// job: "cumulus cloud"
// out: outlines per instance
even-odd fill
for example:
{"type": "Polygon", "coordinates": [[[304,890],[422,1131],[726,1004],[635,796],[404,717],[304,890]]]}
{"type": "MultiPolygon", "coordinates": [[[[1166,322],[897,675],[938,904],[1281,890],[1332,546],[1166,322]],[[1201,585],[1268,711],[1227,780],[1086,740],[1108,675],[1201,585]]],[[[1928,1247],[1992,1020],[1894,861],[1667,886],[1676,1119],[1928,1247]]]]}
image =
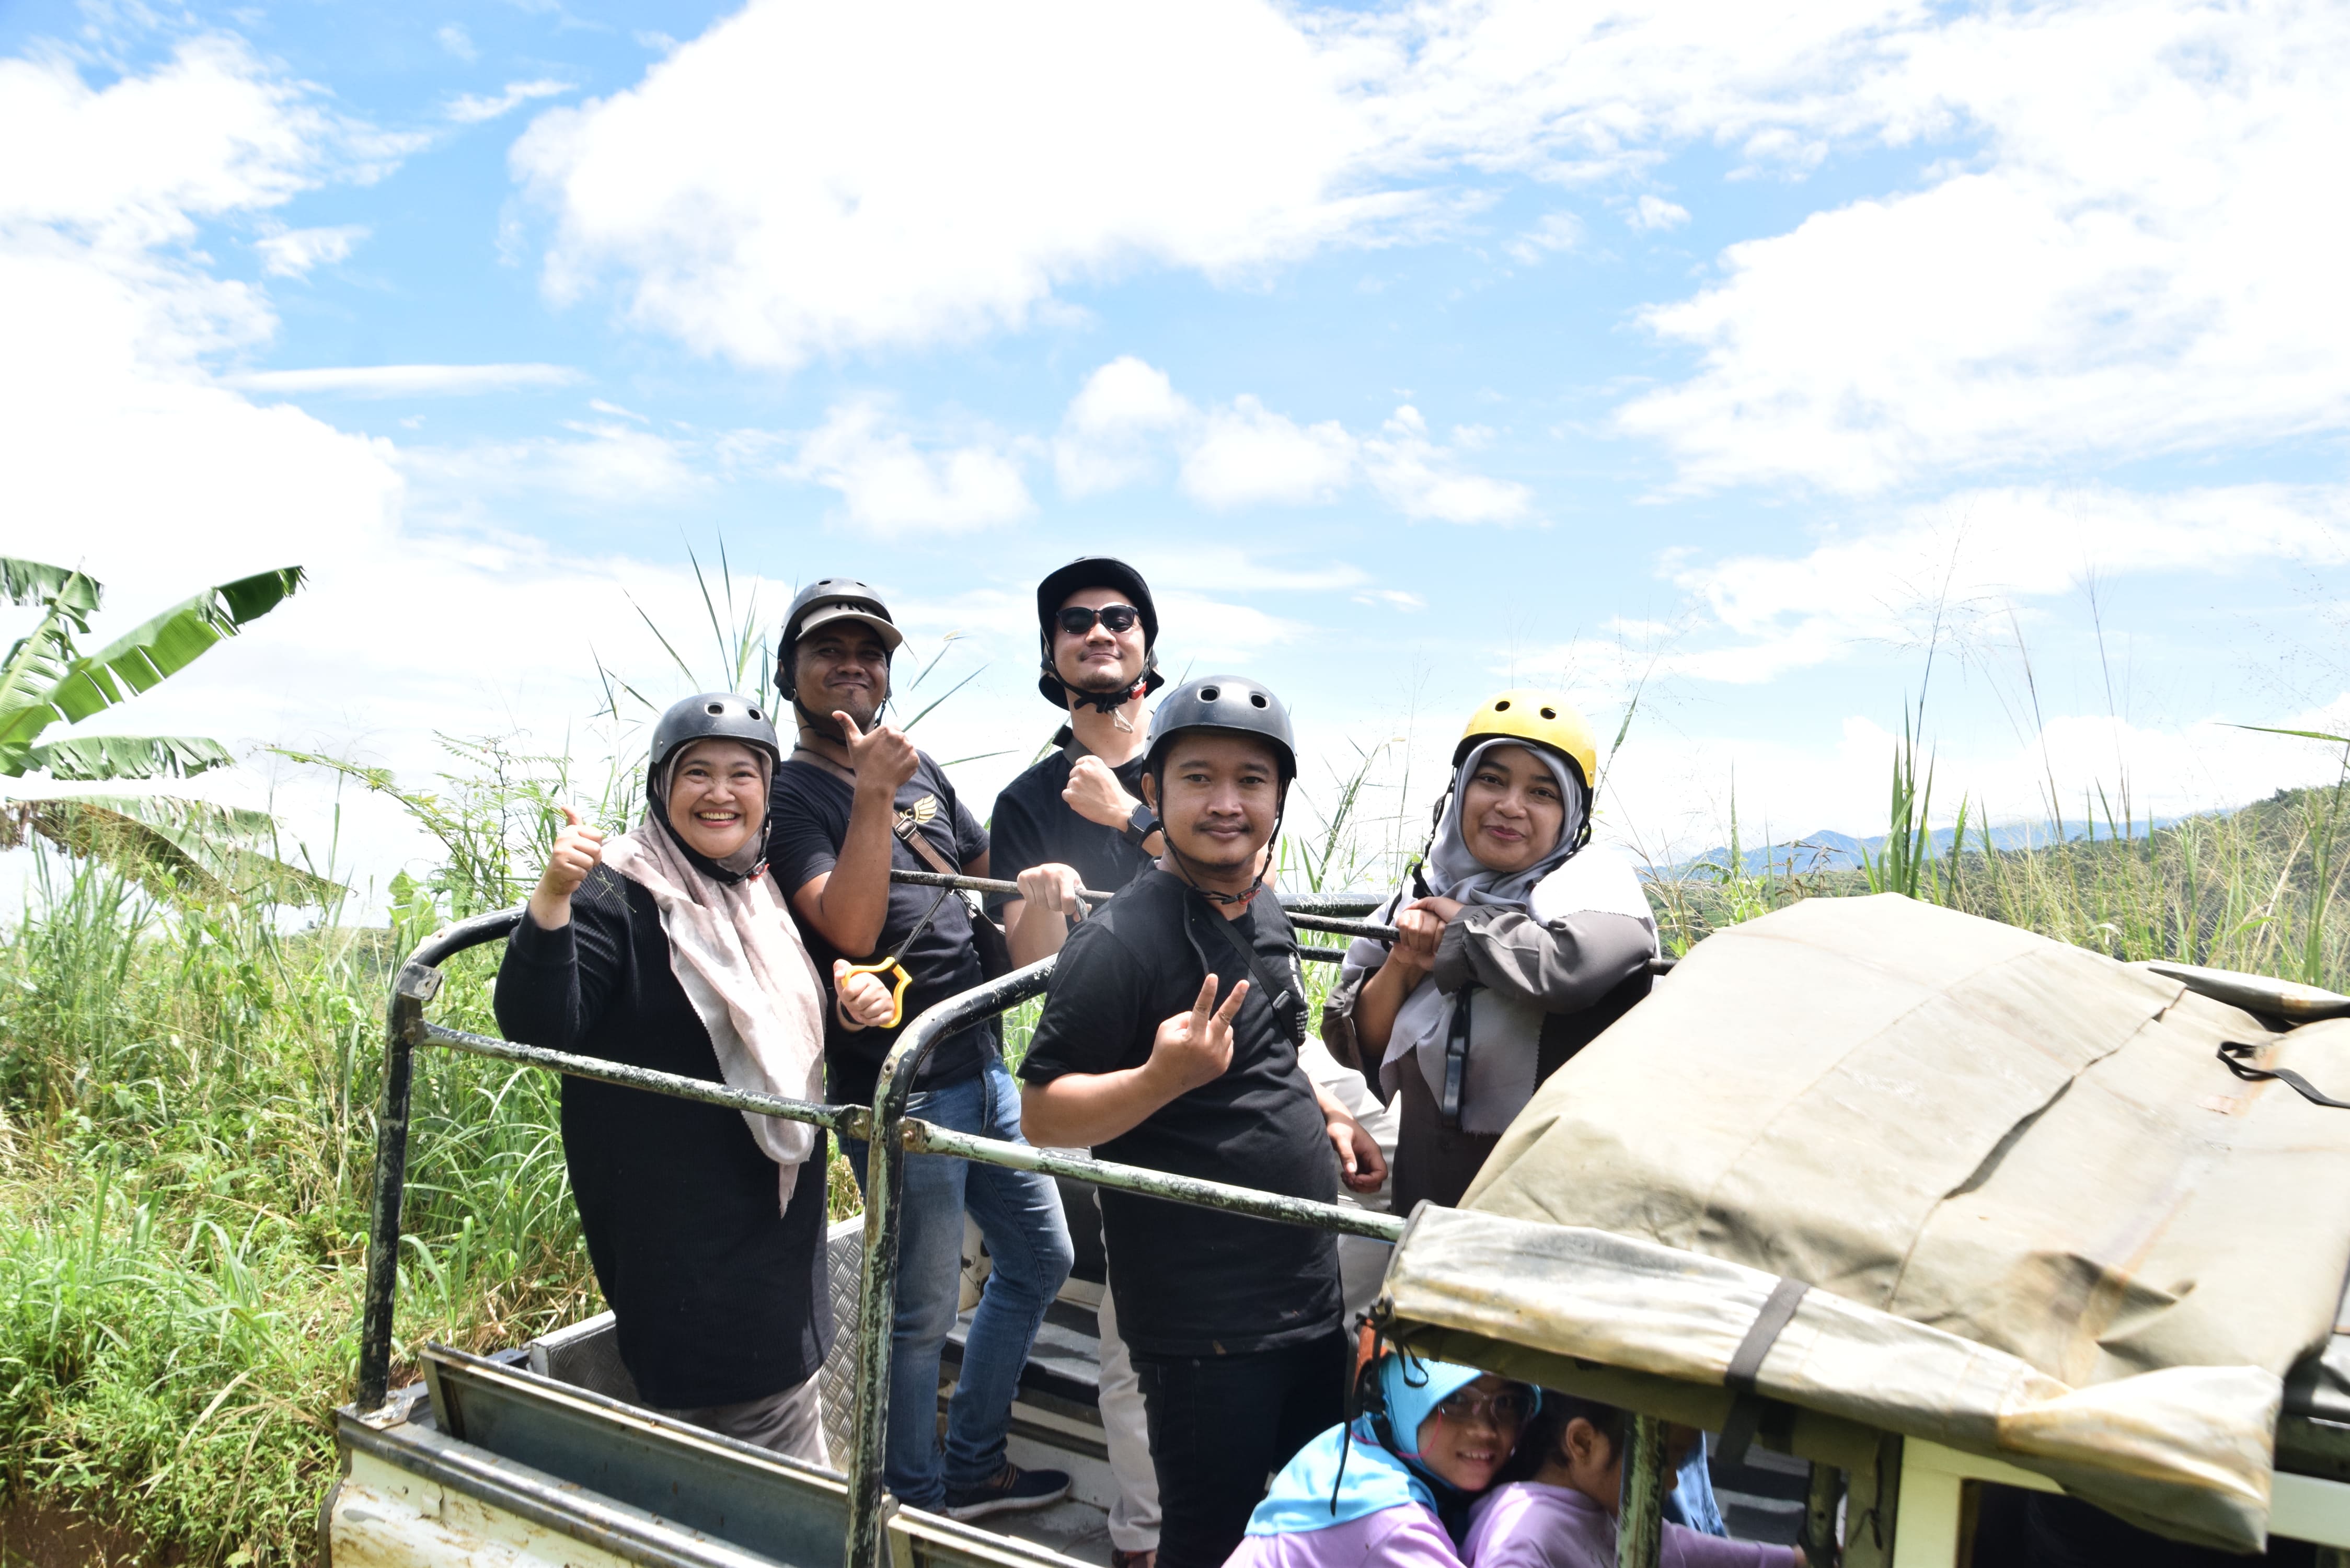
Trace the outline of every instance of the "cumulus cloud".
{"type": "Polygon", "coordinates": [[[958,533],[1024,519],[1035,510],[1015,454],[986,441],[941,449],[920,448],[907,431],[891,428],[886,408],[875,400],[851,400],[833,407],[823,425],[798,441],[794,455],[776,470],[784,476],[832,488],[843,496],[843,521],[887,536],[913,532],[958,533]]]}
{"type": "MultiPolygon", "coordinates": [[[[217,277],[184,242],[203,219],[261,221],[304,188],[354,169],[343,129],[317,115],[302,90],[273,77],[239,46],[215,39],[187,45],[165,65],[92,88],[66,67],[0,60],[0,136],[46,151],[42,160],[0,160],[0,341],[8,344],[9,375],[0,378],[0,514],[18,522],[13,551],[79,565],[107,585],[101,640],[208,584],[297,563],[311,573],[305,590],[244,635],[94,728],[217,735],[241,753],[261,740],[343,752],[418,775],[446,763],[435,736],[533,729],[550,746],[600,700],[594,663],[656,670],[667,660],[629,608],[631,598],[667,626],[693,625],[703,614],[691,575],[639,562],[556,552],[488,529],[418,528],[411,519],[419,493],[433,491],[432,452],[407,458],[388,441],[341,431],[287,403],[264,407],[205,371],[211,355],[264,348],[276,327],[264,294],[217,277]]],[[[395,808],[264,763],[207,775],[193,786],[214,798],[281,811],[299,837],[378,881],[409,856],[430,852],[395,808]]],[[[605,459],[595,484],[626,482],[626,447],[588,430],[544,464],[557,472],[605,459]]]]}
{"type": "MultiPolygon", "coordinates": [[[[1187,6],[1054,5],[989,16],[940,1],[911,12],[754,0],[619,95],[543,117],[514,151],[515,172],[553,217],[544,281],[558,301],[610,284],[632,320],[709,353],[788,369],[812,358],[962,339],[1040,320],[1066,289],[1149,266],[1246,278],[1319,250],[1440,235],[1492,193],[1492,177],[1527,175],[1575,190],[1638,181],[1688,146],[1723,146],[1742,171],[1800,175],[1838,150],[1916,151],[1920,178],[1726,251],[1715,282],[1641,318],[1696,367],[1626,402],[1616,429],[1666,447],[1686,488],[1792,483],[1862,494],[1929,476],[2336,431],[2350,416],[2350,315],[2334,308],[2331,262],[2350,238],[2339,204],[2316,200],[2350,131],[2350,12],[2313,0],[2248,8],[2111,0],[2066,8],[1944,9],[1908,0],[1669,1],[1631,12],[1510,0],[1353,12],[1232,0],[1187,6]]],[[[1502,246],[1523,265],[1576,243],[1576,220],[1561,213],[1502,246]]],[[[1623,210],[1629,225],[1652,234],[1685,223],[1685,207],[1646,192],[1623,210]]],[[[1111,453],[1073,487],[1132,482],[1111,453]]]]}
{"type": "Polygon", "coordinates": [[[1030,321],[1060,285],[1149,263],[1232,276],[1402,215],[1422,204],[1409,196],[1352,189],[1347,171],[1375,134],[1345,89],[1346,67],[1267,0],[1201,0],[1181,6],[1106,6],[1066,0],[1002,12],[938,2],[908,10],[758,0],[655,65],[636,88],[537,120],[512,154],[515,173],[556,215],[545,280],[556,299],[577,298],[602,275],[617,275],[631,318],[709,352],[786,369],[816,355],[960,338],[1030,321]]]}
{"type": "Polygon", "coordinates": [[[1905,140],[1941,119],[1985,145],[1919,189],[1818,213],[1787,234],[1731,246],[1721,283],[1645,316],[1657,334],[1701,356],[1695,376],[1630,401],[1620,428],[1667,444],[1690,487],[1788,481],[1858,494],[1931,475],[2284,439],[2350,423],[2350,325],[2331,260],[2350,245],[2350,215],[2309,192],[2328,187],[2350,124],[2340,81],[2350,69],[2350,13],[2328,5],[2202,8],[2119,0],[2074,9],[1974,13],[1917,34],[1856,98],[1883,104],[1883,137],[1905,140]]]}
{"type": "Polygon", "coordinates": [[[436,31],[435,37],[444,51],[457,58],[470,63],[477,58],[478,51],[466,28],[462,24],[451,23],[443,26],[436,31]]]}
{"type": "Polygon", "coordinates": [[[1203,410],[1175,390],[1165,373],[1130,355],[1097,369],[1072,401],[1053,445],[1056,470],[1064,492],[1076,498],[1145,481],[1172,466],[1181,492],[1211,508],[1327,504],[1365,482],[1407,516],[1464,523],[1520,521],[1532,516],[1532,496],[1523,484],[1458,472],[1458,452],[1483,444],[1492,433],[1474,427],[1456,432],[1454,448],[1432,441],[1421,413],[1406,404],[1374,436],[1355,435],[1336,420],[1302,424],[1247,393],[1203,410]]]}
{"type": "MultiPolygon", "coordinates": [[[[2153,494],[2111,488],[2016,487],[1968,491],[1938,503],[1904,507],[1879,526],[1854,528],[1797,555],[1744,553],[1708,561],[1669,556],[1666,576],[1688,597],[1689,614],[1654,665],[1659,673],[1735,685],[1754,685],[1872,648],[1923,647],[1938,622],[1943,635],[2004,637],[2009,608],[2075,593],[2086,580],[2156,573],[2226,574],[2279,562],[2333,567],[2350,561],[2350,489],[2329,485],[2244,484],[2153,494]]],[[[1602,644],[1555,649],[1550,657],[1562,664],[1587,662],[1602,644]]]]}

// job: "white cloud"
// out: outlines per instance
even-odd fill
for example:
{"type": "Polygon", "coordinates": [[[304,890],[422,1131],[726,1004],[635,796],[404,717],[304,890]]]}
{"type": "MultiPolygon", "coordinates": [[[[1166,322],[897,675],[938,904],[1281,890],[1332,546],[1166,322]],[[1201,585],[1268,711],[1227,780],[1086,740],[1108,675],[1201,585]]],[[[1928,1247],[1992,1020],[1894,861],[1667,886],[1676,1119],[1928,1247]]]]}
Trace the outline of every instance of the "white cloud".
{"type": "Polygon", "coordinates": [[[1154,264],[1226,277],[1368,233],[1427,204],[1414,197],[1358,190],[1349,174],[1377,134],[1347,88],[1350,57],[1319,44],[1268,0],[1198,0],[1183,6],[1110,6],[1061,0],[1005,12],[938,1],[909,9],[757,0],[655,65],[636,88],[537,120],[514,151],[515,172],[556,214],[546,285],[558,301],[577,298],[602,275],[619,275],[631,319],[708,352],[787,369],[817,355],[961,338],[1030,322],[1059,286],[1154,264]]]}
{"type": "Polygon", "coordinates": [[[463,94],[452,100],[442,110],[446,118],[459,124],[478,124],[496,119],[528,102],[557,96],[575,90],[571,83],[549,78],[508,83],[503,92],[495,95],[463,94]]]}
{"type": "Polygon", "coordinates": [[[1376,489],[1407,516],[1461,524],[1521,522],[1532,516],[1532,493],[1520,483],[1449,471],[1451,454],[1429,439],[1425,420],[1415,408],[1406,404],[1384,424],[1382,435],[1363,441],[1366,472],[1376,489]]]}
{"type": "Polygon", "coordinates": [[[886,410],[873,400],[852,400],[834,406],[823,426],[798,441],[795,455],[777,470],[786,477],[832,487],[845,498],[844,521],[889,537],[905,532],[963,532],[1021,520],[1035,510],[1016,456],[997,444],[982,441],[940,450],[920,449],[907,431],[887,428],[886,410]]]}
{"type": "Polygon", "coordinates": [[[1488,444],[1492,432],[1481,427],[1462,427],[1452,449],[1430,441],[1423,417],[1410,406],[1399,408],[1378,436],[1357,437],[1334,420],[1305,424],[1270,409],[1251,393],[1203,410],[1176,391],[1165,373],[1129,355],[1100,367],[1073,400],[1054,444],[1056,471],[1065,493],[1078,498],[1148,480],[1173,463],[1183,493],[1216,510],[1263,504],[1301,505],[1329,503],[1365,481],[1406,515],[1462,523],[1518,521],[1529,515],[1532,497],[1523,486],[1454,471],[1458,452],[1488,444]]]}
{"type": "Polygon", "coordinates": [[[471,63],[477,58],[478,53],[467,29],[462,24],[451,23],[442,26],[435,32],[435,38],[445,52],[461,60],[471,63]]]}
{"type": "Polygon", "coordinates": [[[1066,411],[1062,431],[1054,446],[1057,479],[1063,493],[1076,500],[1149,478],[1162,464],[1161,444],[1191,426],[1199,416],[1191,403],[1173,390],[1169,376],[1135,357],[1124,355],[1096,370],[1066,411]]]}
{"type": "Polygon", "coordinates": [[[1659,231],[1678,226],[1690,221],[1690,214],[1686,208],[1650,193],[1642,193],[1626,220],[1635,230],[1659,231]]]}
{"type": "Polygon", "coordinates": [[[1185,493],[1218,510],[1261,504],[1304,504],[1335,500],[1355,478],[1358,442],[1334,420],[1303,425],[1268,410],[1253,395],[1242,394],[1230,404],[1208,410],[1189,440],[1181,462],[1180,484],[1185,493]]]}
{"type": "Polygon", "coordinates": [[[18,149],[21,155],[0,160],[0,221],[50,226],[114,251],[135,251],[188,236],[200,218],[275,207],[328,175],[331,125],[301,88],[272,78],[241,40],[209,34],[181,44],[170,63],[147,75],[127,77],[102,91],[92,89],[65,57],[0,59],[0,145],[18,149]]]}
{"type": "Polygon", "coordinates": [[[1556,212],[1547,214],[1532,229],[1511,242],[1506,248],[1509,254],[1523,265],[1538,265],[1547,254],[1570,250],[1581,241],[1584,233],[1582,222],[1571,213],[1556,212]]]}
{"type": "Polygon", "coordinates": [[[245,390],[279,394],[337,393],[375,397],[475,394],[527,388],[571,385],[588,379],[575,368],[546,364],[515,363],[473,365],[407,365],[319,368],[239,373],[223,378],[224,384],[245,390]]]}
{"type": "Polygon", "coordinates": [[[299,229],[277,229],[255,239],[255,245],[264,257],[264,272],[271,275],[300,278],[320,265],[335,265],[348,258],[356,244],[369,234],[368,226],[356,224],[299,229]]]}
{"type": "Polygon", "coordinates": [[[1860,84],[1855,103],[1881,106],[1881,137],[1898,142],[1938,128],[1981,138],[1982,153],[1953,164],[1924,188],[1814,214],[1790,233],[1731,247],[1722,281],[1690,299],[1647,313],[1654,330],[1703,356],[1694,378],[1634,400],[1621,413],[1622,429],[1665,442],[1690,487],[1789,481],[1862,493],[1931,474],[2210,448],[2343,429],[2350,421],[2350,325],[2332,259],[2350,248],[2350,213],[2324,198],[2350,133],[2350,11],[2323,3],[2236,8],[2115,0],[2098,6],[1973,13],[1905,38],[1898,59],[1860,84]]]}
{"type": "Polygon", "coordinates": [[[400,452],[399,462],[428,499],[466,504],[480,493],[519,493],[562,497],[580,506],[600,507],[678,499],[705,487],[710,482],[684,446],[643,430],[613,422],[564,421],[568,437],[543,437],[457,447],[411,447],[400,452]]]}
{"type": "Polygon", "coordinates": [[[1386,588],[1374,588],[1354,595],[1354,602],[1413,612],[1426,607],[1426,601],[1423,596],[1409,591],[1386,588]]]}
{"type": "MultiPolygon", "coordinates": [[[[1670,639],[1656,667],[1663,674],[1737,685],[1763,683],[1794,670],[1846,659],[1866,649],[1923,648],[1938,613],[1944,637],[2004,641],[2009,607],[2074,594],[2088,579],[2146,573],[2225,574],[2278,561],[2332,566],[2350,561],[2350,491],[2340,487],[2252,484],[2148,494],[2101,487],[2070,490],[2039,487],[1971,491],[1937,504],[1903,508],[1887,524],[1827,539],[1802,555],[1743,554],[1707,562],[1668,561],[1669,578],[1689,597],[1691,616],[1670,639]]],[[[1553,650],[1559,662],[1580,662],[1594,646],[1553,650]]]]}
{"type": "MultiPolygon", "coordinates": [[[[263,741],[323,749],[398,767],[415,783],[448,762],[434,735],[529,729],[549,748],[600,701],[594,660],[660,676],[667,659],[629,608],[631,598],[672,629],[702,621],[692,577],[665,566],[555,552],[484,528],[418,528],[412,515],[455,464],[335,429],[292,405],[260,406],[203,372],[205,355],[264,348],[276,327],[264,297],[169,248],[202,217],[257,218],[339,163],[338,130],[308,114],[300,93],[266,75],[242,49],[215,42],[94,90],[64,71],[0,61],[0,118],[90,177],[78,191],[0,160],[0,329],[11,372],[0,379],[0,514],[18,521],[11,552],[78,563],[108,587],[99,640],[212,583],[297,563],[311,574],[305,589],[263,621],[96,728],[213,734],[244,753],[263,741]]],[[[378,887],[400,861],[432,851],[394,808],[265,759],[194,782],[206,795],[284,812],[295,836],[324,854],[330,841],[378,887]]],[[[619,493],[662,466],[632,427],[617,434],[586,427],[539,461],[537,482],[619,493]]],[[[466,493],[515,473],[475,452],[466,493]]]]}

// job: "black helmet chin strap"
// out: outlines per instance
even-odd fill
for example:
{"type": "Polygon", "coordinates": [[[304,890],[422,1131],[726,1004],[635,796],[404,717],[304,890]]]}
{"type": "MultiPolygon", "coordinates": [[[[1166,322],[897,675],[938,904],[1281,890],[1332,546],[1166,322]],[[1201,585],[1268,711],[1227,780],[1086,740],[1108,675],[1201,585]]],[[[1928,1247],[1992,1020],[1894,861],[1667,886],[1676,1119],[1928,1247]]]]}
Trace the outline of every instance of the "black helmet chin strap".
{"type": "Polygon", "coordinates": [[[1044,671],[1060,684],[1072,707],[1089,706],[1106,715],[1117,716],[1121,709],[1148,693],[1152,672],[1147,666],[1140,677],[1129,686],[1106,693],[1097,693],[1074,686],[1062,679],[1051,665],[1046,664],[1044,671]]]}
{"type": "Polygon", "coordinates": [[[1260,868],[1246,891],[1241,894],[1232,894],[1202,887],[1188,870],[1186,859],[1175,842],[1173,834],[1161,822],[1161,836],[1178,877],[1203,898],[1220,906],[1247,906],[1262,889],[1266,870],[1272,866],[1274,849],[1277,844],[1285,811],[1285,786],[1272,833],[1263,848],[1260,868]]]}

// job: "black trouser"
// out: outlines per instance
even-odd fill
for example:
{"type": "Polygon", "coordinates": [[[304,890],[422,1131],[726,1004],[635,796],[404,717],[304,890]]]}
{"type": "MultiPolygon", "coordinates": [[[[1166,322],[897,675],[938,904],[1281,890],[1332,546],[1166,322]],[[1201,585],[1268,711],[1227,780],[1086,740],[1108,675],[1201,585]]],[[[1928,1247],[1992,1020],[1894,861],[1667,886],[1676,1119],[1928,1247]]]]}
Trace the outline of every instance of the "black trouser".
{"type": "Polygon", "coordinates": [[[1264,1352],[1199,1357],[1160,1356],[1136,1348],[1131,1355],[1146,1405],[1147,1425],[1159,1488],[1161,1520],[1158,1568],[1220,1568],[1242,1542],[1250,1513],[1265,1493],[1267,1480],[1311,1439],[1341,1421],[1352,1346],[1341,1325],[1333,1323],[1327,1334],[1298,1345],[1264,1352]]]}

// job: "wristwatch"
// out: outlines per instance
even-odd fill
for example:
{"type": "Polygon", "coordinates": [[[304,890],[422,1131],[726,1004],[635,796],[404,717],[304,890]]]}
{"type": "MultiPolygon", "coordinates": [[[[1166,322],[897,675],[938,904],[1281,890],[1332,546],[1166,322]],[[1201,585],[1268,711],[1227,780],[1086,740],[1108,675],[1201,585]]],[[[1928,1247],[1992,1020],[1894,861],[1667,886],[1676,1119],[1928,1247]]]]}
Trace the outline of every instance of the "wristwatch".
{"type": "Polygon", "coordinates": [[[1148,837],[1161,827],[1159,821],[1148,805],[1138,803],[1122,831],[1122,836],[1138,848],[1142,848],[1148,837]]]}

